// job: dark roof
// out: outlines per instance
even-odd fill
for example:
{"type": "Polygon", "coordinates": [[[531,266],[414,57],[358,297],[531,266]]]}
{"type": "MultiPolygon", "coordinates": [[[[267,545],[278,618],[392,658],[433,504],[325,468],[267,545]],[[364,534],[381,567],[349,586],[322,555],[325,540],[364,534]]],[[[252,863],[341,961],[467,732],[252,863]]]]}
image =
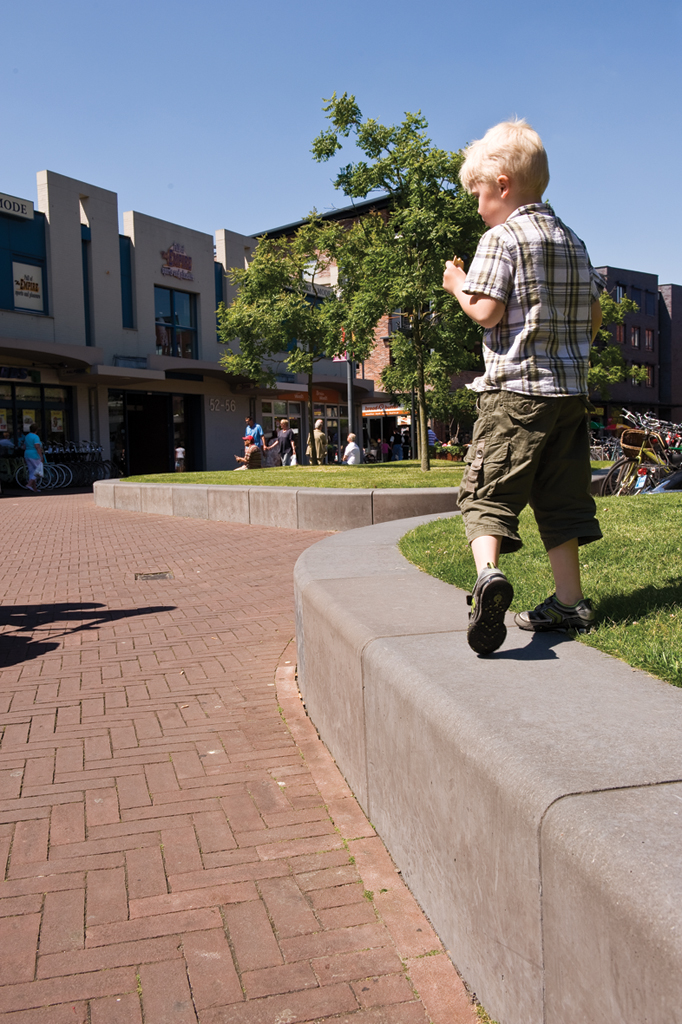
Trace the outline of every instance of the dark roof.
{"type": "MultiPolygon", "coordinates": [[[[361,216],[373,210],[379,210],[386,209],[390,204],[391,196],[380,196],[374,199],[364,200],[339,209],[333,209],[319,215],[321,219],[330,220],[344,220],[361,216]]],[[[307,218],[272,229],[253,233],[251,237],[262,237],[275,238],[291,234],[306,223],[307,218]]]]}

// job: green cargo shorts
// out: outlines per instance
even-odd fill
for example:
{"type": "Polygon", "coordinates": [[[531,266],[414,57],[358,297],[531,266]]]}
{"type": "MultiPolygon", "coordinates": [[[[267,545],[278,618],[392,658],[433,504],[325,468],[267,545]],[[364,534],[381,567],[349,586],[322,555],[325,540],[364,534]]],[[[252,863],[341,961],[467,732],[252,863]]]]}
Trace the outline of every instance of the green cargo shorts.
{"type": "Polygon", "coordinates": [[[502,390],[481,393],[478,400],[479,417],[475,424],[472,443],[468,452],[458,503],[463,515],[468,541],[486,535],[502,537],[501,552],[513,552],[523,547],[518,532],[518,518],[523,508],[531,504],[545,548],[550,550],[576,537],[581,545],[600,539],[602,535],[596,516],[596,505],[590,493],[591,472],[586,399],[579,396],[539,398],[502,390]]]}

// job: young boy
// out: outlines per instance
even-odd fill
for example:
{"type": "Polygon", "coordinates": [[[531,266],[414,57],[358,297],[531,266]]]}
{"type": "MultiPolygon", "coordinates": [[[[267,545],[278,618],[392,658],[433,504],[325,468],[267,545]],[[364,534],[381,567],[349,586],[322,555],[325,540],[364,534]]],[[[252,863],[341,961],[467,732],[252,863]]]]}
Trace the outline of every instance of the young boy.
{"type": "Polygon", "coordinates": [[[482,237],[467,274],[459,257],[447,262],[442,285],[457,298],[465,312],[484,328],[484,374],[468,386],[479,393],[478,414],[459,500],[478,575],[472,594],[468,641],[475,653],[489,654],[501,647],[506,635],[504,620],[514,589],[497,566],[500,553],[519,550],[518,516],[527,503],[532,507],[554,576],[556,592],[535,609],[517,614],[514,621],[524,630],[588,628],[595,616],[581,589],[578,547],[602,537],[590,491],[587,372],[590,346],[602,322],[599,295],[605,283],[592,267],[584,244],[541,199],[549,181],[547,156],[537,133],[522,119],[492,127],[483,138],[469,146],[459,176],[465,188],[478,199],[479,213],[490,229],[482,237]]]}

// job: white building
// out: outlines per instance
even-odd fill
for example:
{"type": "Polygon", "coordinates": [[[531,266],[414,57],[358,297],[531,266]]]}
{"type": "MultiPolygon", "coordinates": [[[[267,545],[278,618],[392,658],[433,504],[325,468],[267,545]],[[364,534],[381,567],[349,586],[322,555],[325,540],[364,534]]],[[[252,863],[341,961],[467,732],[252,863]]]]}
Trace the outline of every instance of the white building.
{"type": "MultiPolygon", "coordinates": [[[[230,301],[234,292],[224,273],[231,267],[243,267],[257,243],[254,238],[223,229],[213,236],[132,211],[123,214],[124,233],[120,235],[116,193],[48,171],[38,173],[37,208],[28,200],[0,194],[0,428],[18,439],[26,423],[33,419],[44,442],[89,439],[103,446],[104,458],[113,458],[125,474],[172,471],[174,447],[185,447],[187,470],[235,468],[234,455],[241,451],[245,417],[251,412],[268,430],[277,416],[288,415],[294,429],[307,434],[302,380],[284,374],[276,392],[255,388],[246,381],[226,374],[217,361],[224,350],[216,335],[216,310],[220,301],[230,301]]],[[[331,431],[344,427],[345,364],[321,363],[315,400],[331,431]]],[[[372,381],[361,381],[358,396],[372,394],[372,381]]]]}

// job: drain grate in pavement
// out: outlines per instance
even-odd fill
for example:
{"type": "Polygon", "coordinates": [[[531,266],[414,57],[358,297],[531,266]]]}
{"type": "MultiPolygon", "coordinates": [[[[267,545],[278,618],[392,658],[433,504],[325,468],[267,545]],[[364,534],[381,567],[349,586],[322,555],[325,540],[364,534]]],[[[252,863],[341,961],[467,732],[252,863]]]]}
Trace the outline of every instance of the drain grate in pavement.
{"type": "Polygon", "coordinates": [[[135,580],[147,581],[154,580],[174,579],[172,571],[159,571],[157,572],[135,572],[135,580]]]}

